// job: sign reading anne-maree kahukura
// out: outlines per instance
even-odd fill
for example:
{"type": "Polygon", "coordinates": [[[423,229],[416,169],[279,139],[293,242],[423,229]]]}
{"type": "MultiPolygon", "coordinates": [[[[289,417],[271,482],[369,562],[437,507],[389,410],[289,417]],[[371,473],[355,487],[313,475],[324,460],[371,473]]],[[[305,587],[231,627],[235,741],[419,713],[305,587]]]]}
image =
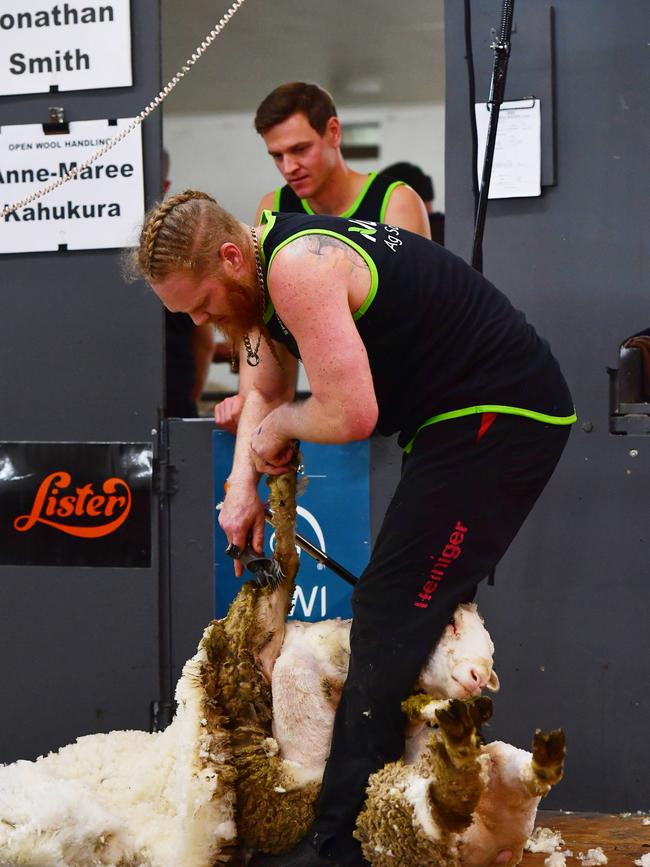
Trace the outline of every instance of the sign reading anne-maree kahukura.
{"type": "MultiPolygon", "coordinates": [[[[52,192],[24,207],[0,219],[0,253],[57,250],[63,246],[69,249],[84,249],[134,246],[137,242],[137,228],[144,216],[144,195],[141,128],[138,127],[98,160],[52,192]]],[[[19,201],[81,165],[130,124],[130,118],[115,121],[99,120],[69,123],[69,133],[47,135],[40,124],[1,126],[0,134],[0,209],[19,201]]]]}
{"type": "Polygon", "coordinates": [[[19,565],[149,567],[151,562],[151,498],[153,453],[151,443],[2,442],[0,446],[0,565],[19,565]]]}
{"type": "Polygon", "coordinates": [[[69,0],[53,3],[46,0],[3,0],[0,4],[0,95],[122,87],[132,85],[130,0],[69,0]]]}

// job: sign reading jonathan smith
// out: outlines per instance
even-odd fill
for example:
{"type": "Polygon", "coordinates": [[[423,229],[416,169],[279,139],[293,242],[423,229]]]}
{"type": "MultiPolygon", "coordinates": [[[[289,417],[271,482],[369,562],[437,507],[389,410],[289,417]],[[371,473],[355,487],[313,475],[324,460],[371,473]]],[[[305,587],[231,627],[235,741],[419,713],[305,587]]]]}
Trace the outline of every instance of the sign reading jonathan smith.
{"type": "MultiPolygon", "coordinates": [[[[58,250],[63,244],[69,249],[116,248],[136,245],[138,228],[144,213],[144,200],[141,127],[139,127],[77,176],[43,197],[0,219],[0,253],[58,250]]],[[[47,135],[40,124],[0,126],[0,206],[5,207],[23,199],[84,163],[88,158],[129,125],[130,119],[122,119],[111,124],[105,120],[71,122],[68,134],[47,135]]]]}
{"type": "Polygon", "coordinates": [[[68,0],[50,5],[44,0],[0,0],[0,95],[31,93],[132,86],[130,12],[130,0],[68,0]]]}

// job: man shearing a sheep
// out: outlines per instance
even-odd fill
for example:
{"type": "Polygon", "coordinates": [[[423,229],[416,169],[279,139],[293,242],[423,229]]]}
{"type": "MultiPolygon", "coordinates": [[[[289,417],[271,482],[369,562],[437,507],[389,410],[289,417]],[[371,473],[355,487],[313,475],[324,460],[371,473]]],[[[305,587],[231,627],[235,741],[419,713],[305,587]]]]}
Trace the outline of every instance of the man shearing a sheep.
{"type": "Polygon", "coordinates": [[[349,867],[365,863],[352,833],[369,775],[404,752],[404,722],[399,704],[409,695],[426,658],[451,619],[457,604],[472,599],[478,584],[503,556],[549,479],[565,445],[575,415],[569,390],[548,345],[500,291],[450,251],[403,229],[374,222],[317,215],[264,212],[260,226],[250,227],[236,220],[206,194],[189,190],[166,200],[147,216],[135,255],[139,269],[169,311],[189,313],[196,325],[212,322],[242,349],[242,360],[254,369],[238,428],[234,459],[220,521],[229,541],[243,549],[249,541],[262,551],[265,513],[256,489],[261,474],[285,472],[296,440],[337,444],[397,432],[404,451],[401,477],[368,564],[352,596],[351,665],[338,710],[315,823],[297,848],[280,856],[256,856],[251,864],[290,867],[349,867]],[[312,394],[304,401],[294,401],[296,359],[303,359],[312,394]]]}

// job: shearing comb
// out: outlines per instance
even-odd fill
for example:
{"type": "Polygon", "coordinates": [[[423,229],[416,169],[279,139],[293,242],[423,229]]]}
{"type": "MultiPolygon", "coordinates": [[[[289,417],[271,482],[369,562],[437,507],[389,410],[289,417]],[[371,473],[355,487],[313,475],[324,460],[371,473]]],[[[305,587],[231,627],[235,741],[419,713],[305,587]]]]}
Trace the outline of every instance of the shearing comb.
{"type": "Polygon", "coordinates": [[[286,578],[278,561],[263,554],[259,554],[250,546],[243,550],[231,542],[226,549],[225,553],[242,564],[253,575],[256,582],[260,587],[269,587],[273,590],[277,589],[286,578]]]}

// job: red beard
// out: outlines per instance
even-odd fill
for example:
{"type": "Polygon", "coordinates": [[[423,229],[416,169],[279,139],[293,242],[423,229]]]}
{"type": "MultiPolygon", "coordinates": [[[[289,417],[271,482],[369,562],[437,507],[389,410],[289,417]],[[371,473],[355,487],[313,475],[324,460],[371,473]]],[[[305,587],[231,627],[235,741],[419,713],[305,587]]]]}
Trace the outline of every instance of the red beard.
{"type": "Polygon", "coordinates": [[[242,283],[234,281],[228,286],[228,309],[223,316],[217,317],[213,320],[214,324],[236,350],[239,347],[245,335],[254,330],[258,330],[262,327],[263,321],[262,296],[257,283],[242,283]]]}

